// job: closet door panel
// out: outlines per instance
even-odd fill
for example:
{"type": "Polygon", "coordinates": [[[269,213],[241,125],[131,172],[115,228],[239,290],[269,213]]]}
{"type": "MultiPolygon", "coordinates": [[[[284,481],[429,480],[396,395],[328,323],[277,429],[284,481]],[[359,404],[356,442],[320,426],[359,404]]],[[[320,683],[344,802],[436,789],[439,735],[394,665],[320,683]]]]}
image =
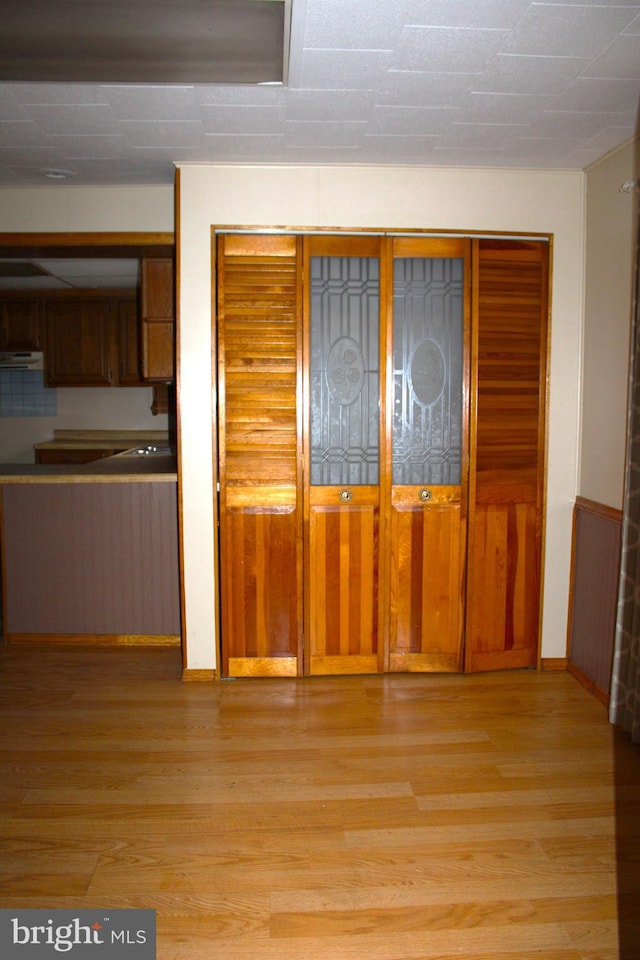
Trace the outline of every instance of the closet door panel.
{"type": "Polygon", "coordinates": [[[305,249],[305,275],[309,282],[305,321],[307,406],[305,507],[306,511],[305,592],[309,674],[377,672],[381,666],[379,636],[380,436],[382,370],[380,240],[376,237],[308,237],[305,249]]]}
{"type": "Polygon", "coordinates": [[[301,464],[298,413],[301,292],[297,240],[293,237],[226,235],[218,238],[218,335],[221,624],[223,674],[228,676],[297,675],[301,662],[302,610],[302,514],[300,503],[301,464]]]}
{"type": "Polygon", "coordinates": [[[389,667],[391,671],[454,672],[461,669],[461,643],[463,616],[462,572],[464,568],[461,508],[458,489],[454,487],[434,488],[435,501],[427,511],[410,490],[394,489],[391,518],[391,579],[390,602],[391,627],[389,667]]]}
{"type": "Polygon", "coordinates": [[[310,673],[315,674],[346,673],[376,673],[378,668],[377,586],[378,582],[378,488],[354,487],[353,501],[347,506],[340,505],[341,488],[323,488],[321,493],[312,487],[310,510],[310,673]],[[336,505],[326,503],[333,498],[336,505]]]}
{"type": "Polygon", "coordinates": [[[394,671],[460,671],[462,663],[468,440],[468,389],[470,292],[469,242],[461,239],[402,239],[393,240],[393,315],[390,319],[392,344],[391,491],[389,593],[389,670],[394,671]]]}
{"type": "Polygon", "coordinates": [[[477,241],[476,380],[472,451],[472,498],[470,518],[465,669],[471,671],[533,666],[537,663],[540,618],[546,391],[548,284],[548,243],[540,241],[512,241],[495,239],[477,241]]]}

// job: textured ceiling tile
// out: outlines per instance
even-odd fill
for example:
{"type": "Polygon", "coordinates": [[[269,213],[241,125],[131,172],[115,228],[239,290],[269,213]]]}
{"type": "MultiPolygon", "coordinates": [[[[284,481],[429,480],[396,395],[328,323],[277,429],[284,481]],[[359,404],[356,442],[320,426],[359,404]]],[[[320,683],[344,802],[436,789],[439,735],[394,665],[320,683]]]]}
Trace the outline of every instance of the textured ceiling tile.
{"type": "Polygon", "coordinates": [[[90,134],[95,133],[113,133],[120,132],[117,127],[117,121],[108,105],[96,104],[74,104],[68,105],[57,104],[53,105],[31,105],[28,112],[32,118],[44,132],[53,134],[60,133],[90,134]]]}
{"type": "Polygon", "coordinates": [[[19,102],[26,105],[31,104],[49,105],[94,104],[106,104],[106,100],[100,86],[95,84],[88,84],[72,83],[66,84],[44,83],[7,83],[6,88],[10,90],[19,102]]]}
{"type": "Polygon", "coordinates": [[[160,184],[173,182],[174,176],[174,167],[171,161],[133,154],[127,159],[104,160],[94,159],[83,161],[83,167],[88,171],[92,181],[97,184],[111,184],[115,182],[125,184],[160,184]]]}
{"type": "Polygon", "coordinates": [[[241,107],[226,105],[208,105],[200,107],[200,113],[205,134],[271,134],[282,129],[285,117],[284,108],[276,107],[245,106],[241,107]]]}
{"type": "MultiPolygon", "coordinates": [[[[276,163],[374,163],[508,165],[574,169],[594,161],[633,135],[640,84],[640,0],[293,0],[289,85],[246,83],[132,83],[120,76],[110,82],[0,83],[0,183],[42,183],[42,168],[59,167],[72,171],[76,183],[173,183],[175,162],[276,163]]],[[[148,0],[116,0],[134,14],[121,17],[109,42],[123,42],[125,53],[138,42],[131,35],[142,24],[146,36],[151,23],[138,17],[148,0]]],[[[73,0],[86,13],[87,5],[103,14],[104,0],[73,0]]],[[[158,0],[178,11],[184,12],[183,0],[158,0]]],[[[231,0],[226,9],[236,11],[244,4],[231,0]]],[[[91,27],[99,34],[101,18],[95,17],[91,27]]],[[[20,0],[23,9],[37,0],[20,0]]]]}
{"type": "Polygon", "coordinates": [[[451,125],[445,136],[441,138],[441,143],[444,148],[462,147],[460,148],[487,147],[493,149],[499,144],[508,144],[522,135],[524,127],[512,124],[487,124],[457,123],[451,125]]]}
{"type": "Polygon", "coordinates": [[[579,77],[567,87],[565,91],[554,99],[552,108],[561,110],[588,111],[613,111],[626,110],[632,116],[638,102],[639,91],[637,82],[633,80],[601,79],[595,78],[579,77]]]}
{"type": "Polygon", "coordinates": [[[40,127],[33,121],[2,121],[0,124],[0,146],[5,147],[12,147],[17,145],[21,148],[28,149],[37,146],[44,146],[46,140],[45,135],[40,127]]]}
{"type": "Polygon", "coordinates": [[[405,9],[405,3],[401,0],[392,3],[386,2],[369,2],[365,8],[359,3],[352,0],[322,0],[322,3],[308,5],[305,24],[304,45],[305,49],[339,49],[388,50],[393,48],[402,29],[402,19],[397,15],[405,9]]]}
{"type": "Polygon", "coordinates": [[[498,54],[488,65],[484,73],[473,78],[471,88],[472,92],[529,94],[533,92],[539,95],[558,94],[583,71],[590,61],[585,59],[565,57],[523,56],[498,54]]]}
{"type": "Polygon", "coordinates": [[[377,94],[378,104],[433,107],[439,108],[460,106],[471,82],[477,81],[475,76],[464,74],[445,74],[389,70],[377,94]]]}
{"type": "Polygon", "coordinates": [[[463,105],[477,122],[507,123],[524,124],[533,122],[542,112],[550,106],[554,99],[552,96],[538,96],[522,94],[495,93],[470,93],[463,105]]]}
{"type": "Polygon", "coordinates": [[[29,115],[8,86],[4,87],[0,86],[0,116],[3,121],[27,121],[30,119],[29,115]]]}
{"type": "Polygon", "coordinates": [[[428,163],[433,162],[433,152],[440,138],[436,136],[410,136],[404,137],[367,135],[365,140],[368,154],[372,156],[376,162],[407,163],[428,163]]]}
{"type": "Polygon", "coordinates": [[[66,158],[83,159],[92,159],[125,158],[130,150],[130,145],[123,134],[113,134],[99,135],[95,134],[83,135],[49,135],[46,143],[57,148],[66,158]]]}
{"type": "Polygon", "coordinates": [[[198,105],[191,86],[177,86],[173,87],[161,86],[104,86],[104,97],[110,104],[114,114],[119,120],[130,121],[147,121],[162,122],[179,120],[186,121],[198,119],[198,105]]]}
{"type": "Polygon", "coordinates": [[[610,123],[610,115],[598,113],[578,113],[574,114],[563,111],[549,111],[528,127],[528,135],[535,137],[542,137],[558,139],[591,139],[610,123]]]}
{"type": "Polygon", "coordinates": [[[391,63],[391,55],[388,51],[332,50],[312,50],[306,50],[301,71],[300,87],[310,89],[346,90],[376,88],[391,63]]]}
{"type": "Polygon", "coordinates": [[[219,86],[205,85],[198,85],[193,88],[194,101],[200,105],[232,104],[243,105],[273,106],[284,105],[290,95],[290,91],[280,85],[243,85],[232,84],[219,86]]]}
{"type": "Polygon", "coordinates": [[[530,0],[454,0],[408,0],[405,14],[407,23],[428,26],[444,26],[462,28],[507,29],[515,27],[523,13],[530,4],[530,0]]]}
{"type": "Polygon", "coordinates": [[[346,121],[367,120],[374,103],[373,93],[369,91],[337,90],[322,91],[314,90],[296,90],[291,91],[287,101],[286,112],[286,119],[292,121],[302,121],[311,119],[315,121],[329,121],[339,119],[346,121]]]}
{"type": "Polygon", "coordinates": [[[640,80],[640,36],[620,36],[584,71],[583,76],[640,80]]]}
{"type": "Polygon", "coordinates": [[[486,68],[487,64],[498,51],[508,35],[508,31],[439,28],[408,26],[403,31],[402,40],[393,58],[392,67],[427,72],[468,73],[480,73],[486,68]]]}
{"type": "Polygon", "coordinates": [[[286,125],[286,130],[288,143],[293,147],[327,146],[354,147],[358,145],[366,127],[365,123],[354,124],[350,123],[328,122],[324,123],[293,122],[286,125]]]}
{"type": "Polygon", "coordinates": [[[541,159],[547,162],[558,161],[564,161],[573,149],[577,141],[567,140],[560,140],[554,141],[550,144],[548,140],[529,137],[522,137],[509,145],[508,152],[510,158],[514,160],[519,159],[527,161],[532,166],[536,165],[541,159]]]}
{"type": "Polygon", "coordinates": [[[28,147],[21,146],[17,147],[12,147],[0,145],[0,161],[13,169],[22,167],[39,173],[39,179],[42,183],[42,170],[52,168],[65,168],[75,172],[75,166],[69,163],[62,152],[49,146],[45,147],[32,146],[28,147]]]}
{"type": "Polygon", "coordinates": [[[203,135],[203,130],[201,122],[169,122],[161,123],[132,121],[125,123],[122,129],[131,145],[137,147],[171,146],[176,149],[196,145],[203,135]]]}
{"type": "Polygon", "coordinates": [[[612,123],[602,128],[599,133],[586,142],[586,147],[590,146],[598,149],[599,157],[613,149],[622,142],[630,138],[634,135],[635,129],[632,125],[623,126],[619,126],[612,123]]]}
{"type": "Polygon", "coordinates": [[[284,136],[230,136],[208,135],[205,138],[205,148],[207,152],[207,158],[212,161],[227,162],[233,157],[239,157],[248,163],[259,154],[263,162],[273,162],[283,159],[283,150],[284,136]]]}
{"type": "Polygon", "coordinates": [[[367,134],[409,136],[441,134],[446,130],[449,124],[459,116],[459,112],[454,109],[436,109],[416,107],[390,107],[378,106],[373,110],[367,129],[367,134]]]}
{"type": "Polygon", "coordinates": [[[532,3],[501,52],[524,55],[591,57],[597,56],[636,17],[633,10],[611,4],[596,7],[553,5],[540,5],[532,3]]]}

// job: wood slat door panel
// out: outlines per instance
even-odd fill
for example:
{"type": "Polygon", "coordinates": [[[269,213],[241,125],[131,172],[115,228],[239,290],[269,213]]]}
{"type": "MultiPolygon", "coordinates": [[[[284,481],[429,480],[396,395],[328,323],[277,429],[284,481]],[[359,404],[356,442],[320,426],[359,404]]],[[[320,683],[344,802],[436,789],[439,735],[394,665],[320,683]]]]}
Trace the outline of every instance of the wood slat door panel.
{"type": "Polygon", "coordinates": [[[295,504],[295,490],[290,491],[290,504],[282,504],[282,490],[275,491],[271,499],[263,489],[261,506],[255,507],[228,491],[226,500],[225,543],[227,558],[223,574],[226,614],[225,648],[228,658],[228,674],[232,676],[255,675],[297,675],[298,602],[295,589],[291,589],[291,573],[296,570],[296,543],[299,532],[295,504]]]}
{"type": "Polygon", "coordinates": [[[298,408],[300,321],[300,283],[298,241],[293,237],[223,235],[218,238],[218,317],[220,534],[223,674],[230,676],[297,675],[301,662],[302,612],[302,524],[298,408]]]}
{"type": "Polygon", "coordinates": [[[392,497],[391,526],[390,645],[389,670],[403,672],[454,672],[461,670],[462,654],[464,543],[459,487],[434,487],[435,503],[430,502],[428,507],[420,503],[416,487],[395,488],[392,497]]]}
{"type": "Polygon", "coordinates": [[[465,670],[473,671],[535,666],[539,641],[544,471],[548,288],[548,243],[540,241],[477,240],[476,380],[471,465],[472,470],[469,544],[465,670]]]}
{"type": "Polygon", "coordinates": [[[310,628],[309,673],[316,674],[376,673],[378,669],[378,548],[379,496],[377,487],[353,487],[353,500],[348,506],[339,504],[340,488],[312,488],[310,492],[309,620],[310,628]],[[327,504],[333,498],[335,505],[327,504]]]}

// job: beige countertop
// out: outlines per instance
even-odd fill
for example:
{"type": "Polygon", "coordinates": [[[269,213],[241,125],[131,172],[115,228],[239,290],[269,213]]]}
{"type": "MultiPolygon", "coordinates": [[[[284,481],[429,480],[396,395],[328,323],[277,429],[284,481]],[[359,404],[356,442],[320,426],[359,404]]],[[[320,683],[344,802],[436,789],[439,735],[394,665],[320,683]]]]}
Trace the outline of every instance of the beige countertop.
{"type": "MultiPolygon", "coordinates": [[[[162,481],[177,482],[176,456],[160,454],[141,456],[125,456],[118,454],[82,464],[0,464],[0,484],[33,483],[144,482],[162,481]]],[[[81,449],[126,450],[149,444],[168,447],[168,436],[166,431],[141,430],[132,431],[114,430],[56,430],[52,439],[34,444],[34,449],[81,449]]]]}
{"type": "Polygon", "coordinates": [[[82,465],[0,464],[0,484],[31,483],[89,483],[112,482],[177,482],[176,459],[171,456],[154,455],[137,457],[110,457],[82,465]]]}

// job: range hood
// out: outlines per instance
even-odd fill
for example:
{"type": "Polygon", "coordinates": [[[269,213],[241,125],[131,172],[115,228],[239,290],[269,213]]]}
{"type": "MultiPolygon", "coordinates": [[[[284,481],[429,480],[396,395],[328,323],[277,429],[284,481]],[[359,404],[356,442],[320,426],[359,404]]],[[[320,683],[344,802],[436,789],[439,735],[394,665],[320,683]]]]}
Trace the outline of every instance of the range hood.
{"type": "Polygon", "coordinates": [[[0,352],[0,372],[5,371],[21,371],[44,370],[43,352],[19,351],[12,352],[0,352]]]}

